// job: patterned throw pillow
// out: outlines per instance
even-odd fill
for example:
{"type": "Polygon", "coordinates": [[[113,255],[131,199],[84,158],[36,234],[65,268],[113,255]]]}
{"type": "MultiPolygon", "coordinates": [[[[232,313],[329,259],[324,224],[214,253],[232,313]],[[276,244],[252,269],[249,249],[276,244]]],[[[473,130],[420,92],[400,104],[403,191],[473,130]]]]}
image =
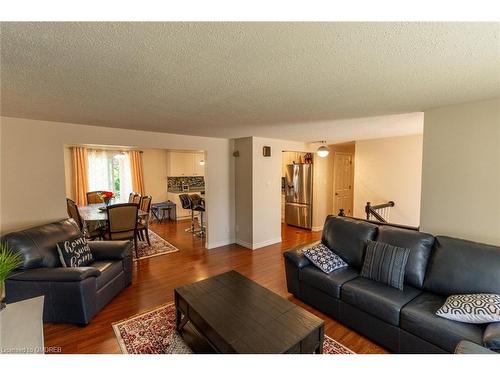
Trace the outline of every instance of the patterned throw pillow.
{"type": "Polygon", "coordinates": [[[57,246],[61,262],[64,267],[84,267],[90,265],[94,260],[93,255],[89,246],[86,241],[85,237],[81,236],[65,241],[57,243],[57,246]]]}
{"type": "Polygon", "coordinates": [[[327,247],[324,244],[320,243],[314,246],[303,250],[303,254],[316,266],[324,272],[329,273],[340,268],[347,267],[348,265],[345,261],[333,252],[327,247]]]}
{"type": "Polygon", "coordinates": [[[436,313],[438,316],[452,320],[462,322],[479,324],[495,322],[500,322],[500,295],[496,294],[466,294],[464,295],[453,295],[448,297],[445,303],[436,313]]]}
{"type": "Polygon", "coordinates": [[[406,264],[410,253],[410,249],[390,245],[385,243],[368,240],[368,243],[364,263],[362,269],[361,276],[369,279],[389,285],[398,289],[403,290],[405,271],[406,264]]]}

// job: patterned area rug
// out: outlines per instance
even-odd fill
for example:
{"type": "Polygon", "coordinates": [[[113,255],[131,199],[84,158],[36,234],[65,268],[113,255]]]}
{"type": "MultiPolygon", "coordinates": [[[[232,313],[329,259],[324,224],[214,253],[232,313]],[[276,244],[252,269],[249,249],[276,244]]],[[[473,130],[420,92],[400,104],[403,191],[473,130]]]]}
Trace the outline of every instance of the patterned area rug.
{"type": "MultiPolygon", "coordinates": [[[[174,304],[168,304],[134,316],[120,322],[114,323],[112,325],[122,352],[126,354],[189,354],[193,352],[175,330],[175,308],[174,304]]],[[[351,350],[329,337],[325,335],[323,350],[324,354],[355,354],[351,350]]]]}
{"type": "MultiPolygon", "coordinates": [[[[168,242],[151,230],[149,230],[149,235],[151,246],[148,246],[147,241],[138,241],[138,260],[162,255],[174,252],[178,252],[180,250],[168,242]]],[[[135,251],[133,252],[134,260],[136,260],[135,251]]]]}

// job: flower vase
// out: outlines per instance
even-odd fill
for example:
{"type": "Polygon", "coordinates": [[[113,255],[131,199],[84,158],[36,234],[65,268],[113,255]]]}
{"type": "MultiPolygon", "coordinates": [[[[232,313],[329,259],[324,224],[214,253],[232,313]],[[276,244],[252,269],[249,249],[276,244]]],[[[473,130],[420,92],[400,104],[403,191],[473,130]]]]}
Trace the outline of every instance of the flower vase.
{"type": "Polygon", "coordinates": [[[5,281],[1,280],[3,281],[0,281],[0,311],[4,309],[6,306],[5,302],[4,302],[6,294],[5,293],[5,281]]]}
{"type": "Polygon", "coordinates": [[[105,197],[104,196],[103,201],[106,206],[110,206],[109,205],[111,201],[111,197],[105,197]]]}

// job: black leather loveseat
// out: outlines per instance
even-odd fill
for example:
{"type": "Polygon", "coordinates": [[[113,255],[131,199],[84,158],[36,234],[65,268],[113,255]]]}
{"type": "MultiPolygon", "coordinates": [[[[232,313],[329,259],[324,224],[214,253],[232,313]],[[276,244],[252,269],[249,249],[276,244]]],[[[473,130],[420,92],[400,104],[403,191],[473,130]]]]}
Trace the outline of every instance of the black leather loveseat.
{"type": "Polygon", "coordinates": [[[326,220],[321,241],[345,260],[350,266],[326,274],[310,263],[300,250],[308,245],[303,245],[284,253],[288,291],[298,298],[394,352],[405,353],[453,353],[459,341],[466,340],[480,345],[489,344],[500,345],[500,323],[482,324],[462,323],[439,317],[434,314],[443,304],[448,296],[453,294],[484,293],[500,294],[500,247],[493,246],[442,236],[435,237],[426,233],[344,217],[330,216],[326,220]],[[411,249],[406,268],[403,291],[359,276],[368,239],[411,249]]]}
{"type": "Polygon", "coordinates": [[[44,322],[72,323],[85,325],[115,296],[124,288],[131,283],[132,265],[132,244],[128,241],[90,241],[89,245],[95,259],[94,263],[87,267],[66,268],[61,266],[56,244],[80,235],[80,231],[73,219],[66,219],[60,221],[5,235],[1,240],[8,243],[11,249],[22,254],[23,265],[6,280],[6,289],[7,303],[42,295],[45,297],[43,318],[44,322]]]}

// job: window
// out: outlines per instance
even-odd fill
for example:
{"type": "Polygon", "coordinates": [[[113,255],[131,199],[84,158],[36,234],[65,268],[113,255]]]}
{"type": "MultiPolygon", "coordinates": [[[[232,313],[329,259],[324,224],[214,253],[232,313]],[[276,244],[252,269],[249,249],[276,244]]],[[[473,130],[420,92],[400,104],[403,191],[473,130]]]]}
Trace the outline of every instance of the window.
{"type": "Polygon", "coordinates": [[[97,191],[101,190],[108,191],[112,191],[115,195],[116,202],[124,202],[128,201],[128,195],[132,192],[131,171],[130,160],[128,152],[109,150],[100,150],[88,149],[88,187],[89,191],[97,191]]]}

